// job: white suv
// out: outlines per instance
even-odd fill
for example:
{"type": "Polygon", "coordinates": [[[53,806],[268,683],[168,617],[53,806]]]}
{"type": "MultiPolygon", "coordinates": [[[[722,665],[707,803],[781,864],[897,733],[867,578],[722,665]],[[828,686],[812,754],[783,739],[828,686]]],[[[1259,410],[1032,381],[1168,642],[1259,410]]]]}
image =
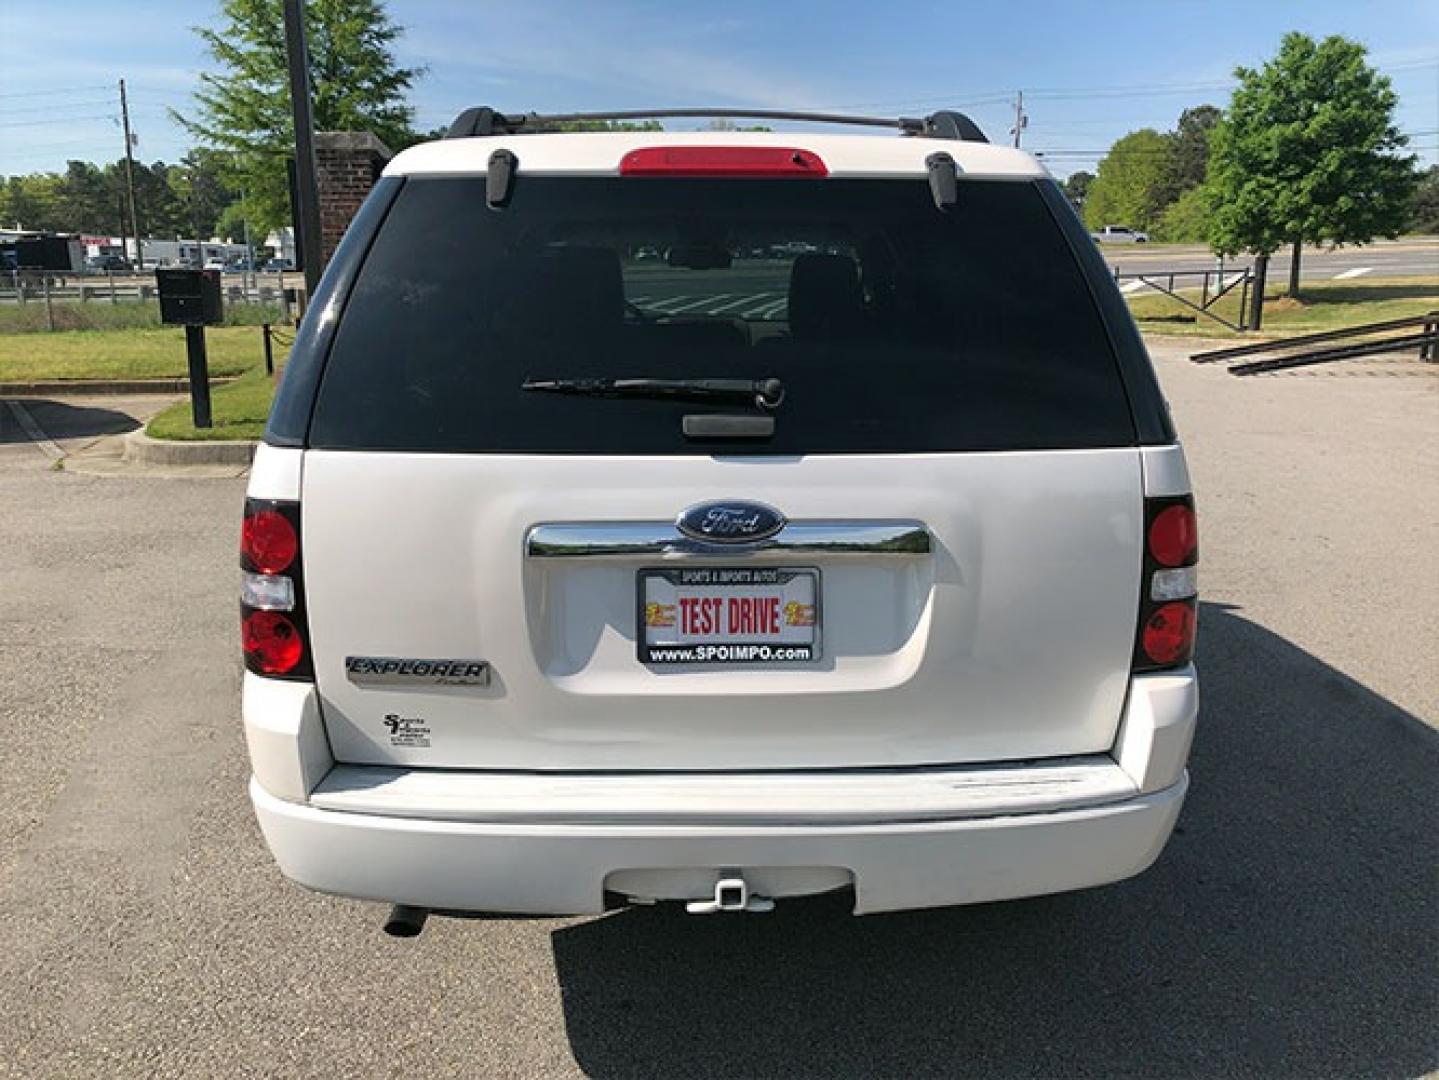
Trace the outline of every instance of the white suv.
{"type": "Polygon", "coordinates": [[[1094,886],[1139,873],[1160,854],[1180,809],[1195,718],[1195,521],[1186,466],[1146,352],[1103,261],[1057,185],[1027,153],[991,145],[956,113],[897,123],[908,137],[791,133],[544,133],[545,121],[467,112],[450,137],[399,154],[350,227],[303,324],[251,475],[243,527],[244,717],[259,824],[284,874],[315,890],[398,904],[390,929],[415,933],[426,912],[587,913],[625,902],[686,901],[692,911],[763,910],[788,897],[850,888],[856,913],[970,903],[1094,886]]]}

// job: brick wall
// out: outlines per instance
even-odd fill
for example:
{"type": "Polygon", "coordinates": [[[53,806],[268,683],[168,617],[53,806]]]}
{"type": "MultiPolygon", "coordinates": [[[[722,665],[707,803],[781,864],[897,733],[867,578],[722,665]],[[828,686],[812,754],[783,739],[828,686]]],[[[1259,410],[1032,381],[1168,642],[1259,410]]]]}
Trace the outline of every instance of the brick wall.
{"type": "Polygon", "coordinates": [[[328,262],[349,224],[392,155],[391,151],[375,136],[367,132],[316,132],[315,141],[322,248],[322,264],[328,262]]]}

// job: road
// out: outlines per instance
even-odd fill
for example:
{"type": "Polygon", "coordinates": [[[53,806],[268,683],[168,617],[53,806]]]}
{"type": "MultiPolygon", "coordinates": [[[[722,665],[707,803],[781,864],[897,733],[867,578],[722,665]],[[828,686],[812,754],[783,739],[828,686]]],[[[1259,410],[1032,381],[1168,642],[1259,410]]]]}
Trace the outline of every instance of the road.
{"type": "Polygon", "coordinates": [[[633,910],[598,918],[465,922],[438,919],[414,942],[381,937],[378,907],[308,894],[280,879],[260,840],[243,793],[247,770],[239,728],[235,546],[242,481],[87,475],[56,468],[36,428],[62,453],[128,424],[145,402],[26,403],[27,426],[0,404],[0,987],[0,1074],[15,1076],[683,1077],[688,1076],[1418,1076],[1439,1066],[1439,940],[1436,936],[1439,733],[1439,575],[1434,574],[1439,490],[1439,378],[1326,373],[1238,380],[1158,347],[1160,370],[1189,446],[1202,518],[1204,716],[1192,759],[1193,787],[1174,841],[1155,868],[1130,883],[1071,895],[946,911],[850,919],[834,900],[783,903],[773,915],[694,919],[669,910],[633,910]]]}
{"type": "MultiPolygon", "coordinates": [[[[1329,250],[1307,248],[1301,256],[1301,280],[1311,282],[1417,276],[1439,277],[1439,237],[1377,241],[1370,245],[1329,250]]],[[[1122,273],[1148,273],[1184,270],[1215,270],[1217,265],[1214,255],[1201,245],[1137,245],[1103,244],[1101,248],[1107,262],[1122,273]]],[[[1287,247],[1275,253],[1270,262],[1270,285],[1287,280],[1291,254],[1287,247]]],[[[1253,264],[1252,256],[1228,261],[1227,266],[1241,267],[1253,264]]]]}

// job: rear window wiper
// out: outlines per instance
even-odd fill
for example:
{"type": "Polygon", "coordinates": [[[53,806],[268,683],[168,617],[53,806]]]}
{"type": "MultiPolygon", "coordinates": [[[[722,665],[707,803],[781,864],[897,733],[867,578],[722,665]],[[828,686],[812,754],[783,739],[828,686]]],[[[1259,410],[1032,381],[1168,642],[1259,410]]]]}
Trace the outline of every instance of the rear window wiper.
{"type": "Polygon", "coordinates": [[[526,379],[521,386],[523,391],[620,398],[627,397],[752,404],[765,409],[774,409],[783,401],[785,390],[783,383],[775,376],[755,380],[737,379],[580,378],[526,379]]]}

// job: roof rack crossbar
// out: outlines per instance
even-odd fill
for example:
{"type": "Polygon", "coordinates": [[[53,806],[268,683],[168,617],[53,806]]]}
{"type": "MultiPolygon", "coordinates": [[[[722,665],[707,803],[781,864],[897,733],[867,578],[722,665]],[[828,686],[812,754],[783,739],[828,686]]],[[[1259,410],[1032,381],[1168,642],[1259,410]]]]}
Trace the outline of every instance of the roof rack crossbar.
{"type": "Polygon", "coordinates": [[[506,115],[488,107],[475,107],[463,111],[450,128],[446,137],[454,138],[535,132],[560,123],[682,118],[789,120],[860,126],[896,128],[904,134],[983,142],[989,141],[970,118],[959,112],[941,111],[924,118],[903,117],[891,118],[802,111],[719,108],[683,108],[554,114],[529,113],[506,115]]]}

